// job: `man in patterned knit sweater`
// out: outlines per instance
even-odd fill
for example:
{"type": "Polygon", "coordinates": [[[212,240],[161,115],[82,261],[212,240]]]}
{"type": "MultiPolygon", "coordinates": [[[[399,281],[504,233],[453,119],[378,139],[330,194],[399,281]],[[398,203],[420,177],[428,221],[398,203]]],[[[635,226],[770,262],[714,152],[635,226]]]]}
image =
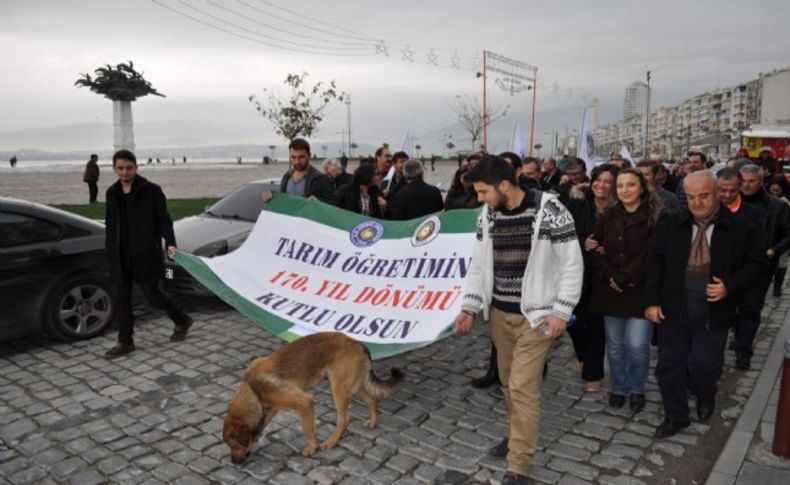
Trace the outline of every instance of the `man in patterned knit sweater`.
{"type": "Polygon", "coordinates": [[[509,436],[489,451],[492,456],[507,457],[507,472],[502,485],[527,483],[538,439],[538,431],[542,370],[553,341],[562,335],[580,296],[583,272],[582,254],[576,236],[572,217],[554,195],[532,190],[525,191],[518,186],[514,168],[498,156],[487,156],[467,173],[467,179],[472,182],[481,202],[485,203],[478,221],[475,248],[467,277],[461,313],[455,319],[456,335],[471,330],[476,314],[481,311],[490,322],[490,331],[498,354],[497,362],[508,412],[509,436]]]}

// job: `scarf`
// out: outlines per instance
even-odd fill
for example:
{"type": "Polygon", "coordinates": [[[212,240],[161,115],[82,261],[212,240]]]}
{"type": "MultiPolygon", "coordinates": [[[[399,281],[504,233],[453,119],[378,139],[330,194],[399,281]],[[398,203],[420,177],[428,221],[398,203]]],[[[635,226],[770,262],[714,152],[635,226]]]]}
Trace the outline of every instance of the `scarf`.
{"type": "Polygon", "coordinates": [[[692,215],[694,224],[698,227],[698,231],[692,242],[688,262],[688,266],[695,277],[708,277],[710,270],[710,248],[707,241],[706,232],[709,226],[717,222],[720,207],[718,204],[715,209],[711,214],[705,218],[698,218],[692,215]]]}

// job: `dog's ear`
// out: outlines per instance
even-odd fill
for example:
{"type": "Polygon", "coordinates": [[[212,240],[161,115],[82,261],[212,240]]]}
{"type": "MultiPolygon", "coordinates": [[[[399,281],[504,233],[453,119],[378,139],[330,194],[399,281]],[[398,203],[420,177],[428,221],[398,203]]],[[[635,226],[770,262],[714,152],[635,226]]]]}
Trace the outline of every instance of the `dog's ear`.
{"type": "Polygon", "coordinates": [[[237,443],[244,448],[248,448],[250,445],[250,432],[249,428],[245,425],[241,425],[237,426],[237,432],[235,436],[237,443]]]}

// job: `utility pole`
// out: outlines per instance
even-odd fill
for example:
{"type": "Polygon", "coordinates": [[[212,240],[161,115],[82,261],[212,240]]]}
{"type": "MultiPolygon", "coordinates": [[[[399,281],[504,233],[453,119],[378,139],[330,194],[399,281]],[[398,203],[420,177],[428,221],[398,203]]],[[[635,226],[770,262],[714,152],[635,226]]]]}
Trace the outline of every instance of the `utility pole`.
{"type": "Polygon", "coordinates": [[[647,90],[646,115],[645,128],[645,132],[644,143],[645,143],[643,156],[646,158],[649,156],[649,145],[650,139],[649,134],[650,112],[650,107],[651,89],[650,85],[651,77],[651,70],[646,70],[647,90]]]}
{"type": "Polygon", "coordinates": [[[342,134],[342,139],[341,152],[343,147],[344,149],[345,147],[345,138],[346,130],[342,130],[338,132],[335,133],[338,134],[342,134]]]}
{"type": "Polygon", "coordinates": [[[347,106],[347,113],[348,135],[348,148],[347,155],[350,159],[352,155],[351,150],[352,139],[351,130],[351,96],[349,93],[346,98],[345,103],[347,106]]]}

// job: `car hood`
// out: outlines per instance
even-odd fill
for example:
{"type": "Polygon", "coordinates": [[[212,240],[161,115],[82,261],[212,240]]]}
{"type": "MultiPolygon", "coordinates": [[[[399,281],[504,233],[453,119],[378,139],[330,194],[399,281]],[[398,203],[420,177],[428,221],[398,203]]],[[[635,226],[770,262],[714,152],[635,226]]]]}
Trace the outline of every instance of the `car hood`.
{"type": "Polygon", "coordinates": [[[248,234],[254,226],[254,222],[219,218],[200,215],[188,217],[174,222],[174,229],[177,245],[180,250],[187,252],[192,252],[206,244],[221,240],[227,240],[237,236],[248,234]]]}

